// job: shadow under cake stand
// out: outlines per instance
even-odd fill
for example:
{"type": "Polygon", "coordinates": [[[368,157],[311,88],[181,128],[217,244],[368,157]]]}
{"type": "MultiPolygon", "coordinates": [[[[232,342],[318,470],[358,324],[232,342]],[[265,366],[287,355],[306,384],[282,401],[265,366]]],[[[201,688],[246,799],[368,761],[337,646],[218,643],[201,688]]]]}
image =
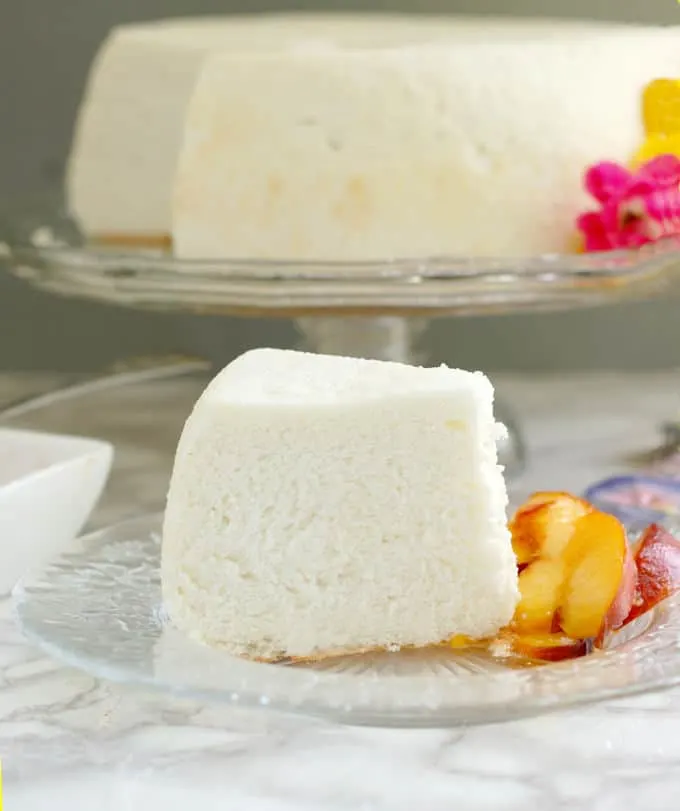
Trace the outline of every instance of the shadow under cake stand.
{"type": "MultiPolygon", "coordinates": [[[[192,261],[177,259],[166,251],[90,245],[84,243],[71,222],[35,214],[7,220],[0,228],[6,262],[13,274],[48,292],[131,307],[227,316],[293,319],[301,336],[300,347],[310,351],[409,362],[428,362],[418,346],[431,320],[442,317],[497,314],[566,309],[648,298],[677,285],[680,275],[680,241],[668,239],[640,250],[593,254],[551,255],[522,259],[441,257],[379,262],[305,262],[234,260],[192,261]]],[[[508,427],[508,436],[498,450],[509,474],[516,474],[524,465],[523,437],[511,409],[502,401],[497,404],[497,417],[508,427]]]]}

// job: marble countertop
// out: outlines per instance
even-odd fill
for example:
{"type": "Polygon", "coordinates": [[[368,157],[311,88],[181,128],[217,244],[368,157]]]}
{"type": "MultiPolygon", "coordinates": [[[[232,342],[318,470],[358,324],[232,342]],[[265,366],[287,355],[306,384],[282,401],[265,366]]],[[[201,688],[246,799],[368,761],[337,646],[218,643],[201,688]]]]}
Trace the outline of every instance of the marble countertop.
{"type": "MultiPolygon", "coordinates": [[[[676,811],[680,806],[680,689],[502,725],[443,731],[346,728],[303,719],[194,704],[102,683],[49,659],[21,640],[6,601],[0,605],[0,755],[3,761],[6,811],[114,811],[199,808],[203,811],[453,811],[545,811],[550,808],[602,811],[676,811]]],[[[630,376],[594,375],[536,379],[502,378],[499,385],[523,416],[532,465],[513,489],[521,494],[541,486],[578,490],[599,477],[625,469],[629,455],[652,447],[658,439],[657,423],[680,410],[680,372],[630,376]]],[[[161,504],[173,434],[181,422],[185,400],[172,401],[173,419],[150,419],[141,438],[137,427],[144,400],[112,390],[106,396],[110,409],[80,415],[76,406],[66,411],[81,431],[97,430],[102,414],[114,413],[118,457],[116,473],[97,520],[104,521],[161,504]]],[[[0,398],[5,402],[60,382],[57,377],[0,376],[0,398]]],[[[38,428],[68,427],[47,418],[36,412],[31,419],[38,428]]]]}

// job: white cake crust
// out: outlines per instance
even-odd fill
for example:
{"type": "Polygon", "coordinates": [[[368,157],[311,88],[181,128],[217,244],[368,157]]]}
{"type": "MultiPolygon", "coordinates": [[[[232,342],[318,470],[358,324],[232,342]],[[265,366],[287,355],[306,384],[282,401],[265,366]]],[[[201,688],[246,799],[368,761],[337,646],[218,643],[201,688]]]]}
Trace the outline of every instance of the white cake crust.
{"type": "Polygon", "coordinates": [[[178,449],[169,491],[163,531],[162,572],[164,598],[174,624],[191,636],[239,655],[265,659],[318,657],[392,646],[421,646],[438,643],[458,634],[481,638],[493,634],[511,619],[518,596],[516,564],[505,519],[506,491],[496,458],[492,387],[483,375],[447,369],[421,369],[395,364],[258,349],[234,361],[207,387],[186,424],[178,449]]]}
{"type": "Polygon", "coordinates": [[[113,31],[95,60],[77,122],[66,185],[68,207],[87,235],[98,237],[169,239],[181,258],[233,258],[367,260],[436,255],[517,256],[573,250],[576,217],[589,204],[580,186],[586,166],[603,159],[627,162],[641,143],[640,92],[651,79],[680,75],[680,29],[579,22],[386,15],[292,15],[190,19],[123,26],[113,31]]]}
{"type": "Polygon", "coordinates": [[[177,256],[189,258],[339,259],[353,261],[436,256],[531,256],[575,249],[577,214],[592,206],[582,186],[585,168],[603,159],[628,163],[643,140],[641,101],[644,85],[657,76],[680,76],[680,38],[675,30],[617,31],[518,40],[516,36],[463,37],[396,48],[363,49],[321,48],[250,56],[213,55],[206,61],[188,110],[185,134],[174,191],[173,236],[177,256]]]}

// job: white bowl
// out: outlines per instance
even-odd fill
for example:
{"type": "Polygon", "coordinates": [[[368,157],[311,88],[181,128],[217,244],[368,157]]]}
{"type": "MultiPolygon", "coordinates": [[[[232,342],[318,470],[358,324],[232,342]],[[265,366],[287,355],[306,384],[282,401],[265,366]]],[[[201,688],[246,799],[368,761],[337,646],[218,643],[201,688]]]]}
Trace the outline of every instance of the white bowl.
{"type": "Polygon", "coordinates": [[[0,428],[0,594],[10,591],[17,581],[34,567],[42,567],[76,537],[87,521],[105,486],[113,460],[113,448],[109,443],[94,439],[0,428]]]}

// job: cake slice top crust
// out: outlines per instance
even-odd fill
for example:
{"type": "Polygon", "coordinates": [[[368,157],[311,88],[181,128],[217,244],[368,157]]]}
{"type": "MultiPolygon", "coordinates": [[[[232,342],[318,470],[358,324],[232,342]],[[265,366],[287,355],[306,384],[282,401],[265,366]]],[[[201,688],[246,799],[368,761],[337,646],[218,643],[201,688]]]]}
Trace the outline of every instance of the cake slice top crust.
{"type": "Polygon", "coordinates": [[[211,383],[203,396],[215,402],[223,401],[238,404],[316,405],[357,404],[380,400],[395,396],[471,392],[481,402],[493,402],[493,387],[483,373],[441,367],[416,367],[400,363],[350,358],[339,356],[323,356],[296,351],[263,348],[247,352],[233,361],[211,383]]]}

